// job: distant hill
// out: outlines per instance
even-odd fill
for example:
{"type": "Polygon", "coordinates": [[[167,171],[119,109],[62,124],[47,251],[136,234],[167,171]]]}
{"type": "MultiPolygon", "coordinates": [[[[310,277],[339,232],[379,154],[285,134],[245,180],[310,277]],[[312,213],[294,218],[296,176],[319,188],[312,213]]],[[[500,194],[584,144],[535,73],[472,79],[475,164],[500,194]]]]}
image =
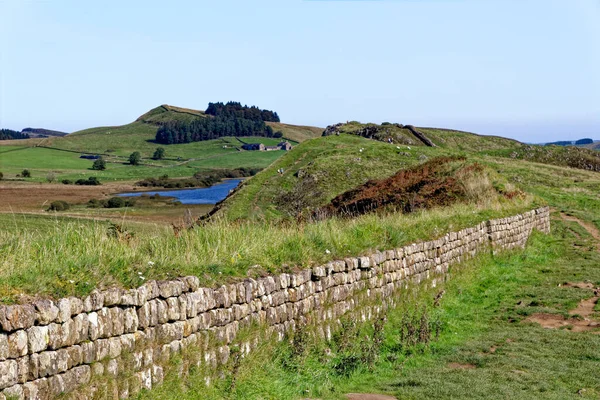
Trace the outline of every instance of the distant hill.
{"type": "Polygon", "coordinates": [[[49,137],[60,137],[68,135],[68,133],[64,132],[46,129],[40,128],[26,128],[22,130],[22,133],[28,134],[30,138],[49,137]]]}
{"type": "MultiPolygon", "coordinates": [[[[241,151],[241,142],[230,137],[202,142],[167,145],[160,144],[155,141],[157,130],[165,124],[176,122],[189,122],[208,118],[212,118],[203,111],[163,104],[148,111],[137,118],[129,124],[114,126],[95,127],[82,130],[60,137],[54,136],[43,139],[30,139],[38,141],[34,144],[50,148],[90,154],[102,154],[115,157],[128,157],[133,151],[140,151],[143,157],[150,158],[158,146],[165,146],[169,158],[176,162],[179,157],[183,161],[191,159],[205,159],[209,157],[214,157],[215,165],[222,161],[227,167],[250,166],[263,166],[266,161],[262,161],[258,164],[252,164],[252,159],[275,159],[279,153],[262,156],[241,151]],[[244,163],[240,164],[236,161],[240,157],[244,159],[244,163]],[[217,154],[228,153],[225,159],[217,154]]],[[[321,135],[323,128],[293,125],[275,122],[265,122],[275,131],[283,132],[283,137],[291,141],[293,145],[321,135]]],[[[276,145],[280,139],[256,138],[265,145],[276,145]]],[[[209,164],[207,160],[203,165],[209,164]]]]}
{"type": "Polygon", "coordinates": [[[581,147],[587,148],[593,150],[600,150],[600,141],[594,141],[594,142],[590,144],[582,145],[581,147]]]}
{"type": "Polygon", "coordinates": [[[567,141],[556,141],[552,142],[544,143],[544,145],[549,146],[553,145],[558,146],[578,146],[592,148],[591,146],[599,145],[600,141],[597,141],[590,138],[582,138],[582,139],[567,141]]]}

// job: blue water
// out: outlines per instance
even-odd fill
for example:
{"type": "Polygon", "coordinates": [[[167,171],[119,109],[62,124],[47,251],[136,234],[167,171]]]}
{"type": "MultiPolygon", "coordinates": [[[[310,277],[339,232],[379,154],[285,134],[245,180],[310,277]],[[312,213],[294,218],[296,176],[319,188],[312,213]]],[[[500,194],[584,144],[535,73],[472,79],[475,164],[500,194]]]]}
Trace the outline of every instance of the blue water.
{"type": "Polygon", "coordinates": [[[241,179],[231,179],[207,188],[182,189],[159,191],[151,191],[124,193],[118,194],[118,196],[125,197],[138,197],[144,194],[151,195],[158,194],[165,197],[173,197],[180,201],[183,204],[215,204],[225,198],[229,193],[229,192],[237,187],[241,181],[241,179]]]}

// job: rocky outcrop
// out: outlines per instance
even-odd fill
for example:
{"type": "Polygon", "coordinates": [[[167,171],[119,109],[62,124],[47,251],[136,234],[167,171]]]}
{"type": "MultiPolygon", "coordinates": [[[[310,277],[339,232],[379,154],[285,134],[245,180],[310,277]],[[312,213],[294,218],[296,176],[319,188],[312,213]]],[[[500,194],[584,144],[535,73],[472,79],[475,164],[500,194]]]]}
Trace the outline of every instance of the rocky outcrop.
{"type": "Polygon", "coordinates": [[[410,125],[406,125],[403,127],[411,131],[411,133],[415,136],[428,147],[436,147],[436,146],[431,140],[427,138],[423,132],[417,130],[414,126],[410,125]]]}
{"type": "Polygon", "coordinates": [[[0,398],[51,399],[63,393],[72,393],[73,398],[126,398],[145,388],[160,384],[164,378],[165,366],[173,355],[186,355],[180,373],[193,366],[209,369],[227,363],[233,344],[245,354],[258,344],[257,340],[237,339],[241,330],[264,330],[280,338],[300,324],[314,325],[324,338],[329,338],[340,318],[349,313],[366,319],[394,304],[408,285],[442,279],[450,266],[491,248],[495,251],[524,246],[532,230],[549,231],[549,209],[541,208],[517,216],[484,222],[431,241],[412,244],[400,248],[330,262],[324,265],[257,279],[249,279],[215,288],[200,287],[200,280],[194,276],[161,282],[151,281],[136,289],[114,289],[93,292],[85,298],[65,298],[55,302],[46,300],[24,305],[0,306],[0,398]]]}

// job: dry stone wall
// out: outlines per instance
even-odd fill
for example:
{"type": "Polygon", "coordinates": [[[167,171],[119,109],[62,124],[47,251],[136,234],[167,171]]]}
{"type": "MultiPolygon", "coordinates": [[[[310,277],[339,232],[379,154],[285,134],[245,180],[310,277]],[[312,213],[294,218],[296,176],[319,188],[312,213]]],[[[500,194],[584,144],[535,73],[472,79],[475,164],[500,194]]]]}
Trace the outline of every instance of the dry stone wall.
{"type": "Polygon", "coordinates": [[[30,399],[51,399],[63,393],[72,393],[75,398],[126,398],[144,388],[149,389],[163,381],[164,366],[173,355],[192,348],[194,356],[187,364],[211,368],[226,363],[230,355],[230,347],[234,342],[244,354],[256,345],[256,341],[240,342],[235,339],[241,329],[266,329],[281,338],[300,323],[319,327],[324,338],[331,334],[330,326],[351,310],[359,311],[362,304],[374,299],[391,299],[411,282],[418,283],[430,278],[443,277],[451,264],[459,262],[479,252],[523,247],[533,229],[549,232],[549,208],[540,208],[516,216],[484,222],[476,226],[447,234],[436,240],[418,243],[362,257],[349,258],[289,274],[285,273],[212,288],[201,287],[198,277],[187,277],[171,281],[151,281],[136,289],[125,290],[117,288],[94,292],[84,299],[66,298],[57,301],[41,300],[32,304],[0,306],[0,400],[7,398],[30,399]],[[93,384],[100,376],[105,378],[103,385],[93,384]]]}

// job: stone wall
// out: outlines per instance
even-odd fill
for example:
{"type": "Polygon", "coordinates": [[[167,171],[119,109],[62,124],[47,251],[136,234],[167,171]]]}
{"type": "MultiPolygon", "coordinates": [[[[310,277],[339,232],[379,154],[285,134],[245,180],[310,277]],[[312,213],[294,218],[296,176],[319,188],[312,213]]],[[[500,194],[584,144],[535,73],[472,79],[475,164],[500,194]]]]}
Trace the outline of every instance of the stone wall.
{"type": "Polygon", "coordinates": [[[226,363],[230,354],[230,345],[234,343],[244,352],[250,351],[256,342],[239,343],[235,337],[240,330],[264,327],[281,338],[299,323],[317,325],[325,337],[330,335],[329,323],[335,323],[343,315],[371,299],[390,298],[409,284],[444,275],[451,264],[459,262],[479,252],[523,247],[533,229],[549,232],[549,208],[541,208],[520,215],[481,223],[477,226],[450,233],[436,240],[418,243],[361,257],[348,258],[292,273],[288,273],[211,288],[201,287],[198,277],[187,277],[171,281],[151,281],[136,289],[125,290],[117,288],[94,292],[84,299],[66,297],[56,302],[41,300],[32,304],[0,306],[0,398],[52,399],[62,393],[73,393],[76,398],[106,397],[111,398],[126,398],[143,388],[149,388],[162,382],[165,366],[173,354],[179,354],[187,348],[194,349],[193,365],[211,368],[226,363]],[[106,378],[102,386],[93,383],[102,377],[106,378]],[[115,379],[125,374],[128,379],[115,379]]]}

